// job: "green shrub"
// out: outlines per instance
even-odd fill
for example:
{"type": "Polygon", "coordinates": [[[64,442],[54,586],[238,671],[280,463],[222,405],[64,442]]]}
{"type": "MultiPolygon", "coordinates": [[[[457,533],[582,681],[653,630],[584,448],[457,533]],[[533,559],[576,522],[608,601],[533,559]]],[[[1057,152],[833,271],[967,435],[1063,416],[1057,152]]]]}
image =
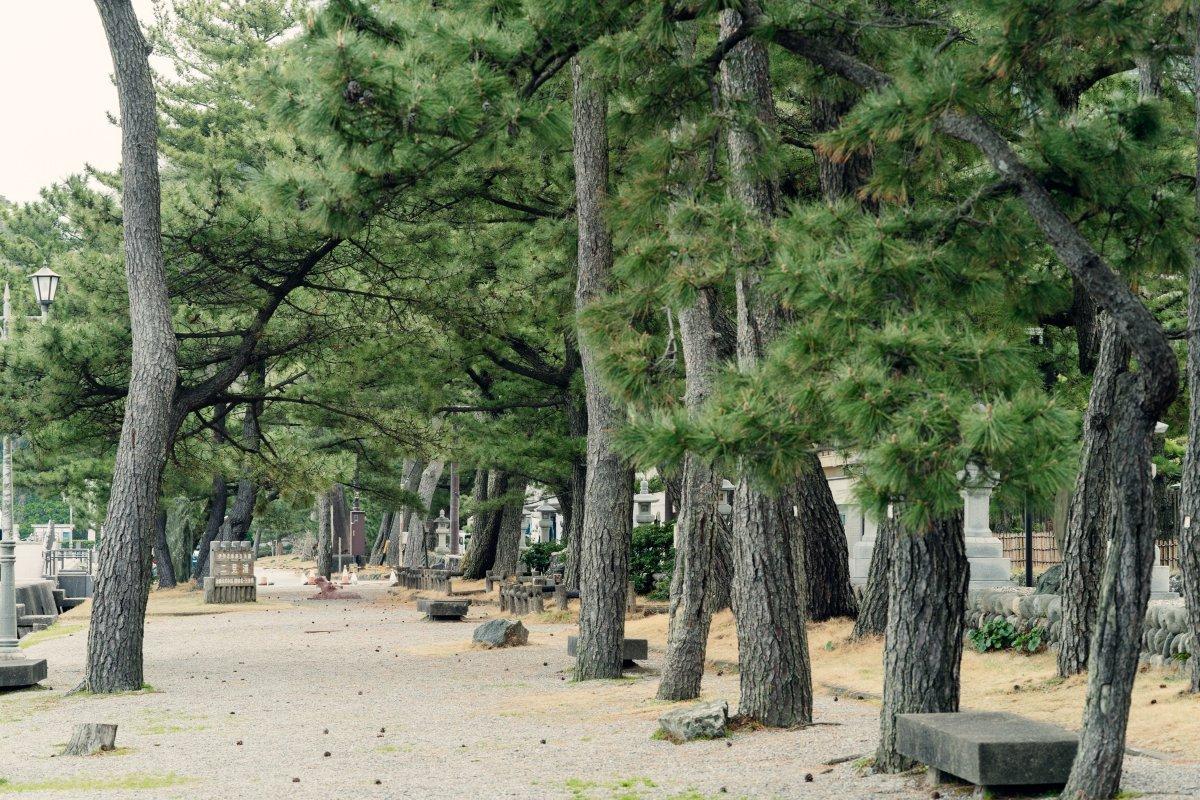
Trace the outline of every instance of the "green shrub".
{"type": "Polygon", "coordinates": [[[1015,637],[1013,641],[1013,648],[1021,652],[1032,654],[1045,649],[1046,645],[1043,638],[1044,632],[1042,628],[1038,627],[1033,627],[1029,631],[1020,634],[1015,637]]]}
{"type": "Polygon", "coordinates": [[[529,546],[521,555],[521,559],[532,572],[544,573],[548,571],[553,554],[564,549],[564,544],[557,542],[537,542],[529,546]]]}
{"type": "Polygon", "coordinates": [[[639,594],[651,593],[656,587],[656,574],[664,574],[670,576],[673,570],[675,556],[673,544],[674,532],[674,523],[665,525],[655,524],[636,526],[633,531],[630,558],[630,578],[639,594]]]}
{"type": "Polygon", "coordinates": [[[1004,619],[992,619],[979,628],[969,631],[968,636],[975,648],[980,652],[987,652],[991,650],[1002,650],[1011,648],[1018,634],[1013,625],[1004,619]]]}

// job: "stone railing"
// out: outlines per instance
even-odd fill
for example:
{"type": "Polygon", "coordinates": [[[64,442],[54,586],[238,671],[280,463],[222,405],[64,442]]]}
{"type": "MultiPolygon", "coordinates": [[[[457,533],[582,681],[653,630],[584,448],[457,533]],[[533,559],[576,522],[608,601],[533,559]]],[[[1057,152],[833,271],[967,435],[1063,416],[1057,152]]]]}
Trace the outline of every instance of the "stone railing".
{"type": "Polygon", "coordinates": [[[397,584],[401,587],[409,589],[435,591],[451,594],[451,580],[454,575],[452,571],[429,568],[400,568],[396,570],[397,584]]]}
{"type": "MultiPolygon", "coordinates": [[[[1043,641],[1052,648],[1057,648],[1061,635],[1062,616],[1061,599],[1057,594],[1035,594],[1033,588],[1014,587],[983,590],[968,600],[965,625],[969,629],[979,628],[991,620],[1006,620],[1021,634],[1036,627],[1042,630],[1043,641]]],[[[1182,599],[1152,600],[1147,610],[1143,628],[1142,660],[1154,666],[1168,666],[1182,663],[1180,656],[1184,653],[1195,653],[1197,648],[1191,646],[1190,635],[1186,632],[1187,622],[1186,609],[1182,599]]]]}

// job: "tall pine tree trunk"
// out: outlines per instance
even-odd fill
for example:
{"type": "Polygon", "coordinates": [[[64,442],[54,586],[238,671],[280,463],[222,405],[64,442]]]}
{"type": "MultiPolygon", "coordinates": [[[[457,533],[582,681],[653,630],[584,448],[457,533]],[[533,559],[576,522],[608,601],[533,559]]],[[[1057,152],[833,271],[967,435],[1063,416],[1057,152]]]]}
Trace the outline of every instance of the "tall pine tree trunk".
{"type": "Polygon", "coordinates": [[[1080,462],[1063,542],[1061,594],[1062,614],[1060,648],[1057,661],[1059,675],[1065,677],[1082,672],[1087,668],[1093,626],[1099,602],[1100,584],[1106,545],[1112,536],[1111,465],[1116,457],[1110,427],[1115,409],[1117,377],[1126,371],[1129,358],[1128,348],[1121,339],[1111,316],[1103,312],[1097,317],[1100,345],[1093,371],[1093,381],[1084,418],[1080,462]]]}
{"type": "Polygon", "coordinates": [[[394,511],[385,511],[381,516],[380,525],[368,559],[368,564],[373,565],[382,565],[384,561],[387,543],[390,535],[394,515],[394,511]]]}
{"type": "Polygon", "coordinates": [[[317,527],[315,561],[317,574],[326,578],[330,578],[332,574],[332,529],[330,496],[328,492],[323,491],[318,494],[315,511],[317,527]]]}
{"type": "Polygon", "coordinates": [[[425,518],[433,514],[432,503],[434,494],[445,467],[445,461],[438,459],[429,463],[422,472],[417,492],[425,514],[409,510],[408,525],[409,536],[407,545],[404,550],[404,559],[403,563],[405,567],[421,567],[426,565],[427,553],[425,538],[425,518]]]}
{"type": "MultiPolygon", "coordinates": [[[[411,509],[405,508],[395,513],[389,536],[389,541],[387,555],[387,565],[397,569],[403,562],[403,532],[407,530],[412,516],[411,509]]],[[[415,495],[419,492],[421,475],[425,467],[425,462],[419,459],[413,459],[404,461],[404,489],[407,493],[415,495]]]]}
{"type": "MultiPolygon", "coordinates": [[[[233,506],[229,515],[230,530],[234,541],[240,541],[245,539],[250,529],[258,488],[249,465],[242,467],[242,476],[239,480],[233,506]]],[[[249,458],[251,453],[257,453],[261,443],[261,433],[259,418],[262,408],[261,402],[252,402],[247,404],[242,423],[242,445],[246,452],[242,458],[249,458]]],[[[253,395],[262,394],[265,380],[265,366],[260,362],[250,370],[247,382],[247,392],[253,395]]]]}
{"type": "Polygon", "coordinates": [[[165,508],[160,508],[156,516],[154,554],[158,578],[158,589],[170,589],[176,586],[175,570],[167,537],[167,514],[165,508]]]}
{"type": "MultiPolygon", "coordinates": [[[[566,548],[564,570],[564,582],[569,590],[575,591],[579,589],[580,546],[582,541],[582,530],[586,492],[587,458],[586,453],[573,455],[572,462],[570,502],[569,508],[564,506],[564,540],[566,548]]],[[[586,439],[588,429],[587,410],[584,400],[571,393],[567,399],[566,409],[569,435],[576,440],[586,439]]]]}
{"type": "Polygon", "coordinates": [[[1063,797],[1084,800],[1113,798],[1119,791],[1131,695],[1138,667],[1144,618],[1150,594],[1151,573],[1155,560],[1155,517],[1150,474],[1151,438],[1157,415],[1148,412],[1138,374],[1127,372],[1118,377],[1115,414],[1110,428],[1114,443],[1120,443],[1122,456],[1112,464],[1116,529],[1108,550],[1088,667],[1088,689],[1078,752],[1063,797]]]}
{"type": "Polygon", "coordinates": [[[850,580],[848,545],[841,517],[817,455],[813,453],[807,459],[807,465],[796,483],[796,505],[800,531],[804,539],[804,544],[808,605],[807,609],[808,617],[816,622],[838,617],[855,617],[859,611],[850,580]]]}
{"type": "Polygon", "coordinates": [[[495,571],[505,576],[517,574],[518,568],[522,533],[521,527],[524,492],[524,483],[518,482],[512,486],[509,497],[501,510],[498,510],[499,523],[497,529],[495,556],[493,567],[495,571]]]}
{"type": "Polygon", "coordinates": [[[969,573],[961,514],[950,519],[936,520],[924,531],[897,530],[892,552],[888,617],[884,649],[885,672],[880,739],[875,768],[884,772],[898,772],[910,768],[912,763],[895,751],[896,715],[903,713],[953,712],[958,710],[965,609],[969,573]]]}
{"type": "MultiPolygon", "coordinates": [[[[720,543],[718,507],[722,480],[713,467],[690,453],[685,456],[680,487],[680,512],[676,524],[676,555],[670,595],[670,613],[667,650],[657,697],[666,700],[684,700],[698,697],[704,669],[706,646],[713,610],[713,584],[720,543]]],[[[680,335],[685,365],[685,405],[689,411],[698,412],[711,393],[714,376],[719,364],[716,330],[713,323],[716,292],[708,287],[697,290],[694,303],[679,310],[680,335]]]]}
{"type": "MultiPolygon", "coordinates": [[[[583,521],[579,544],[580,626],[575,671],[576,680],[619,677],[621,673],[632,516],[633,470],[614,450],[613,435],[624,420],[624,409],[603,387],[596,350],[580,332],[579,347],[585,387],[588,426],[586,479],[583,521]]],[[[608,193],[609,163],[607,125],[607,101],[604,87],[591,75],[591,67],[576,56],[572,64],[573,90],[573,142],[578,230],[576,305],[577,313],[609,292],[613,260],[611,235],[604,214],[608,193]]]]}
{"type": "Polygon", "coordinates": [[[857,617],[851,638],[856,639],[871,636],[881,636],[885,633],[888,617],[889,591],[891,566],[897,538],[901,534],[898,522],[894,519],[888,519],[879,525],[872,550],[870,566],[857,617]]]}
{"type": "Polygon", "coordinates": [[[149,49],[129,0],[96,0],[112,57],[118,93],[122,138],[122,219],[132,341],[132,365],[123,423],[116,455],[103,541],[100,547],[88,643],[84,686],[95,693],[139,690],[143,683],[143,652],[144,618],[150,579],[150,552],[162,472],[171,433],[169,418],[177,377],[176,342],[172,326],[161,243],[156,99],[148,57],[149,49]]]}
{"type": "Polygon", "coordinates": [[[198,546],[198,556],[192,579],[199,584],[207,576],[209,567],[210,543],[218,539],[224,521],[228,498],[228,492],[226,480],[221,474],[215,474],[213,479],[209,497],[206,525],[198,546]]]}
{"type": "MultiPolygon", "coordinates": [[[[488,571],[494,568],[499,531],[498,525],[500,509],[477,510],[473,533],[462,562],[462,570],[466,579],[482,579],[488,571]]],[[[507,492],[508,474],[499,470],[490,470],[484,479],[476,485],[474,495],[475,508],[480,508],[483,503],[495,500],[507,492]]]]}
{"type": "MultiPolygon", "coordinates": [[[[1187,445],[1183,463],[1180,499],[1180,565],[1192,644],[1192,656],[1189,660],[1191,693],[1200,692],[1200,642],[1200,237],[1194,243],[1188,293],[1187,380],[1189,407],[1189,423],[1187,445]]],[[[1193,38],[1193,78],[1200,82],[1200,14],[1193,19],[1191,34],[1193,38]]],[[[1195,141],[1200,145],[1200,90],[1195,95],[1195,141]]],[[[1200,162],[1198,157],[1196,171],[1196,186],[1200,187],[1200,162]]],[[[1198,187],[1194,201],[1200,213],[1200,189],[1198,187]]]]}
{"type": "MultiPolygon", "coordinates": [[[[770,726],[791,726],[811,723],[812,705],[811,674],[805,625],[806,603],[803,539],[795,524],[792,494],[785,492],[776,497],[760,489],[743,474],[736,487],[733,508],[732,562],[733,568],[732,605],[737,622],[740,668],[739,714],[770,726]]],[[[721,89],[726,106],[754,113],[763,129],[774,131],[777,127],[766,51],[762,43],[749,38],[737,45],[721,63],[721,89]]],[[[736,276],[738,365],[743,371],[753,368],[780,326],[779,307],[761,294],[760,264],[742,264],[736,276]]],[[[756,129],[738,123],[730,124],[727,137],[733,189],[746,208],[767,223],[778,205],[778,191],[773,181],[760,178],[765,148],[756,129]]],[[[725,9],[720,16],[720,36],[729,36],[742,22],[739,13],[725,9]]]]}

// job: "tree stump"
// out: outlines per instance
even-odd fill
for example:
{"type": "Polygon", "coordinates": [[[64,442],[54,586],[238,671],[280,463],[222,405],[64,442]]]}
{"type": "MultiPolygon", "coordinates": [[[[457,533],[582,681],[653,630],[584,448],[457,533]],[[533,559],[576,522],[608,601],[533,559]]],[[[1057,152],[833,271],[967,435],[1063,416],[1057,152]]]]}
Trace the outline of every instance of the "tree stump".
{"type": "Polygon", "coordinates": [[[61,755],[68,756],[88,756],[100,751],[112,751],[115,747],[115,739],[118,725],[114,724],[100,723],[84,723],[76,726],[72,737],[61,755]]]}

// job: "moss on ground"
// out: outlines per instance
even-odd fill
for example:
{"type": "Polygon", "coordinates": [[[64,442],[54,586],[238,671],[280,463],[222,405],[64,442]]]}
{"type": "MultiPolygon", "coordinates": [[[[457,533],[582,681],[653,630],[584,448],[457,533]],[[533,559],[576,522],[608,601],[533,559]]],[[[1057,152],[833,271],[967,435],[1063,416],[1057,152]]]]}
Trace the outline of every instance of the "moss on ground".
{"type": "Polygon", "coordinates": [[[45,629],[31,633],[21,639],[19,645],[22,650],[47,641],[68,636],[86,629],[86,625],[82,623],[73,623],[73,624],[58,622],[45,629]]]}
{"type": "Polygon", "coordinates": [[[123,776],[92,777],[86,776],[62,777],[32,781],[9,781],[0,777],[0,795],[22,793],[52,791],[91,791],[159,789],[191,783],[190,779],[173,773],[161,774],[131,773],[123,776]]]}

